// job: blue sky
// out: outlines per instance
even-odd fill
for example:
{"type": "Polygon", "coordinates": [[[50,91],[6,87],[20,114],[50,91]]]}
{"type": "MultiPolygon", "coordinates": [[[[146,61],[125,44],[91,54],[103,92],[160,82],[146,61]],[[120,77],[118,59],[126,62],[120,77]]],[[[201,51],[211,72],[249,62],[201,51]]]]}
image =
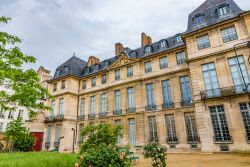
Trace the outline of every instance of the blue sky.
{"type": "MultiPolygon", "coordinates": [[[[72,56],[75,51],[77,57],[87,61],[90,55],[94,55],[98,57],[102,60],[114,56],[114,47],[115,43],[120,42],[126,47],[130,47],[132,49],[140,47],[140,33],[144,32],[152,37],[153,42],[185,31],[187,26],[188,15],[205,0],[184,0],[180,1],[172,0],[81,0],[0,0],[0,16],[12,17],[12,21],[7,25],[0,25],[0,31],[5,31],[18,36],[24,40],[20,46],[24,53],[37,57],[37,63],[28,65],[25,67],[37,69],[41,64],[53,72],[61,64],[72,56]]],[[[243,10],[250,10],[250,0],[234,0],[243,10]]]]}

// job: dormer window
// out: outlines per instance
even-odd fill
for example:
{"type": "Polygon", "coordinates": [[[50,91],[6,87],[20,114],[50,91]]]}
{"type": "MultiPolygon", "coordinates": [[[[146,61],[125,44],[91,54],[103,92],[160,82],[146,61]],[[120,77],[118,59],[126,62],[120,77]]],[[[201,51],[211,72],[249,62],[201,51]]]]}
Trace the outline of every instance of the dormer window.
{"type": "Polygon", "coordinates": [[[166,47],[166,41],[164,40],[162,41],[160,41],[160,48],[162,49],[166,47]]]}
{"type": "Polygon", "coordinates": [[[219,8],[218,13],[219,11],[219,16],[222,16],[227,14],[228,13],[227,6],[223,6],[219,8]]]}
{"type": "Polygon", "coordinates": [[[202,15],[199,15],[195,16],[195,21],[198,25],[199,24],[204,22],[204,16],[202,15]]]}
{"type": "Polygon", "coordinates": [[[145,53],[147,54],[151,53],[151,46],[149,46],[145,48],[145,53]]]}
{"type": "Polygon", "coordinates": [[[68,74],[69,70],[69,67],[66,67],[64,68],[65,74],[68,74]]]}
{"type": "Polygon", "coordinates": [[[136,51],[132,51],[132,53],[131,51],[129,55],[131,56],[129,57],[134,57],[134,59],[137,55],[136,51]]]}
{"type": "Polygon", "coordinates": [[[56,76],[57,78],[60,74],[60,70],[57,70],[56,73],[55,77],[56,76]]]}
{"type": "Polygon", "coordinates": [[[176,43],[178,43],[182,42],[182,39],[180,35],[177,35],[175,38],[176,43]]]}
{"type": "Polygon", "coordinates": [[[109,62],[108,61],[107,59],[104,63],[104,66],[107,67],[108,67],[109,62]]]}
{"type": "Polygon", "coordinates": [[[95,72],[98,71],[98,64],[95,64],[94,67],[93,67],[95,72]]]}

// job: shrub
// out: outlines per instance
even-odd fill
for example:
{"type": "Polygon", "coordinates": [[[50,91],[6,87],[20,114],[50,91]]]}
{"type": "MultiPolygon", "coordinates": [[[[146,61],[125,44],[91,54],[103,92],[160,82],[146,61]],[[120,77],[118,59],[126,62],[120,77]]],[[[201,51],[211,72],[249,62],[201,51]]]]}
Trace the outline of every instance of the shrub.
{"type": "Polygon", "coordinates": [[[166,154],[167,148],[159,143],[157,142],[151,142],[153,143],[149,143],[144,146],[144,158],[151,158],[152,160],[152,167],[166,167],[166,156],[165,158],[166,154]]]}
{"type": "Polygon", "coordinates": [[[35,140],[33,136],[31,134],[23,125],[22,121],[19,119],[12,121],[7,128],[5,133],[5,137],[6,141],[11,142],[14,150],[21,151],[28,151],[33,145],[35,140]]]}
{"type": "Polygon", "coordinates": [[[88,166],[97,167],[129,167],[130,165],[129,152],[129,148],[127,147],[122,147],[117,145],[117,140],[121,127],[115,127],[110,124],[98,124],[100,125],[92,126],[94,125],[89,125],[84,128],[81,133],[83,140],[83,142],[80,147],[79,157],[80,161],[80,166],[83,167],[90,167],[88,166]]]}

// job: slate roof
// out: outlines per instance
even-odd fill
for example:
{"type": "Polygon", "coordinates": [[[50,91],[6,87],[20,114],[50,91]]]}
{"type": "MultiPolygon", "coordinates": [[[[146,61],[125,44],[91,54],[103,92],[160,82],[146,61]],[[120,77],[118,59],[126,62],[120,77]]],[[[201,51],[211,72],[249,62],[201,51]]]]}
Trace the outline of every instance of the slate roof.
{"type": "Polygon", "coordinates": [[[207,0],[202,4],[190,14],[189,15],[187,32],[186,30],[185,34],[188,33],[204,28],[223,21],[233,18],[237,16],[241,13],[243,12],[233,0],[207,0]],[[219,13],[219,8],[223,6],[225,6],[227,9],[227,14],[220,16],[219,13]],[[195,18],[200,15],[201,15],[204,17],[204,21],[201,23],[196,22],[195,19],[195,18]]]}

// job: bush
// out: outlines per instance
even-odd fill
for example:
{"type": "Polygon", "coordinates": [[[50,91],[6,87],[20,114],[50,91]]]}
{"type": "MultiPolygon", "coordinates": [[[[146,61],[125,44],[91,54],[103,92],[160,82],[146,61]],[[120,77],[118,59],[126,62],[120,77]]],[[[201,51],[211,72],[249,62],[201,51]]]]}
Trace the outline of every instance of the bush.
{"type": "Polygon", "coordinates": [[[18,119],[11,122],[10,123],[6,130],[5,137],[5,138],[7,142],[11,142],[14,150],[21,151],[28,151],[33,145],[35,141],[34,137],[31,134],[23,125],[22,121],[19,119],[18,119]]]}
{"type": "Polygon", "coordinates": [[[102,166],[109,167],[129,167],[130,165],[129,152],[129,148],[127,147],[121,147],[117,145],[117,140],[121,127],[115,127],[109,124],[100,124],[96,126],[90,125],[89,125],[84,128],[81,133],[83,140],[83,142],[80,147],[79,160],[80,158],[80,166],[83,167],[104,167],[102,166]]]}
{"type": "Polygon", "coordinates": [[[159,143],[157,142],[151,142],[153,143],[149,143],[144,146],[144,158],[151,158],[152,160],[152,167],[166,167],[166,156],[165,158],[166,154],[167,148],[159,143]]]}

